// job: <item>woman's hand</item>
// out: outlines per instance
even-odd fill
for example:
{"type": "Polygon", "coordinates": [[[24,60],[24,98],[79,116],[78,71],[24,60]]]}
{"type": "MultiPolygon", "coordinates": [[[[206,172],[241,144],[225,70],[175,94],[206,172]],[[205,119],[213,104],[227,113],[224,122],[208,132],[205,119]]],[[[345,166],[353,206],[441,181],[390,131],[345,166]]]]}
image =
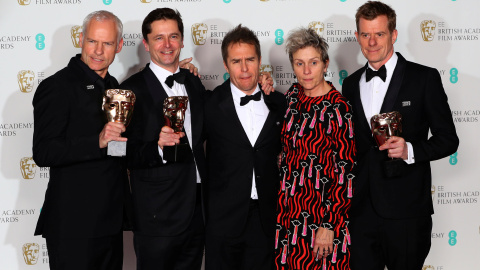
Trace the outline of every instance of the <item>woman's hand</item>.
{"type": "Polygon", "coordinates": [[[315,260],[318,260],[322,258],[327,256],[333,252],[333,246],[334,232],[331,230],[321,227],[316,232],[315,241],[313,249],[313,254],[315,258],[315,260]]]}

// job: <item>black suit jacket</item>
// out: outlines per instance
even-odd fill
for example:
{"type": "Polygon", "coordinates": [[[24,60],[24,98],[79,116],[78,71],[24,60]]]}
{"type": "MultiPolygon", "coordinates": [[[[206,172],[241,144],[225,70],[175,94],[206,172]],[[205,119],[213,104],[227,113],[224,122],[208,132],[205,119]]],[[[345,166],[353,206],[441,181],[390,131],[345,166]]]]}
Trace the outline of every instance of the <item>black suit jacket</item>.
{"type": "Polygon", "coordinates": [[[286,105],[285,97],[276,91],[268,96],[264,95],[265,102],[270,111],[254,146],[250,142],[237,115],[234,105],[229,79],[208,95],[205,102],[205,123],[208,181],[205,186],[206,196],[206,219],[207,233],[218,235],[227,235],[233,237],[240,234],[245,226],[249,209],[252,184],[252,176],[255,169],[259,208],[262,225],[265,232],[268,236],[273,236],[275,231],[276,202],[279,185],[279,172],[277,162],[277,156],[281,150],[280,136],[286,105]]]}
{"type": "Polygon", "coordinates": [[[199,78],[182,69],[179,71],[186,74],[185,85],[188,94],[191,113],[193,154],[189,148],[186,160],[181,162],[168,162],[164,164],[158,150],[158,141],[161,128],[166,124],[163,115],[163,102],[168,96],[153,72],[148,65],[140,72],[135,74],[122,83],[119,88],[133,90],[136,95],[136,101],[132,118],[126,133],[127,141],[127,155],[132,191],[134,219],[134,232],[146,235],[165,236],[177,235],[186,229],[194,213],[196,198],[196,164],[203,182],[206,178],[204,150],[203,146],[204,140],[202,132],[203,122],[203,97],[205,90],[199,78]]]}
{"type": "Polygon", "coordinates": [[[34,114],[33,158],[39,167],[50,167],[50,177],[38,223],[36,228],[35,235],[41,234],[45,237],[82,237],[100,237],[120,233],[122,225],[124,204],[124,190],[127,186],[127,173],[122,158],[106,156],[106,149],[99,149],[99,135],[107,120],[101,108],[104,89],[119,87],[117,81],[108,74],[105,86],[102,79],[86,66],[78,56],[71,59],[67,67],[41,82],[33,98],[34,114]]]}
{"type": "Polygon", "coordinates": [[[430,161],[440,159],[455,152],[459,143],[451,113],[438,70],[407,61],[398,53],[398,61],[381,108],[381,113],[395,111],[399,111],[403,117],[402,124],[402,137],[413,146],[415,163],[410,165],[405,164],[401,177],[389,178],[384,176],[382,168],[382,161],[387,159],[386,151],[379,151],[373,137],[364,112],[360,97],[359,82],[365,67],[358,70],[343,81],[343,95],[351,102],[354,112],[355,134],[357,150],[358,170],[355,185],[355,193],[352,203],[352,216],[362,212],[357,206],[370,194],[374,209],[381,217],[396,219],[415,217],[434,214],[431,196],[431,178],[430,161]],[[429,130],[433,136],[429,138],[429,130]]]}

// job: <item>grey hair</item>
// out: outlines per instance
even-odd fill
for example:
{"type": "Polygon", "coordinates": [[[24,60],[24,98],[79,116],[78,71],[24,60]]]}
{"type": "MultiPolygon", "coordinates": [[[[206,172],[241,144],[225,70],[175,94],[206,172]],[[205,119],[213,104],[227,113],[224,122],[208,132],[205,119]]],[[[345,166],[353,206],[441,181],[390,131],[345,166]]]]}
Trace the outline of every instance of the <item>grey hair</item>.
{"type": "MultiPolygon", "coordinates": [[[[83,22],[82,31],[84,33],[88,32],[87,31],[88,24],[93,20],[100,21],[112,20],[115,24],[117,29],[117,47],[123,35],[123,25],[121,21],[117,16],[110,12],[105,10],[98,10],[100,11],[95,11],[91,13],[86,16],[83,22]]],[[[83,39],[82,43],[85,40],[83,39]]]]}
{"type": "Polygon", "coordinates": [[[293,66],[293,54],[299,50],[308,47],[312,47],[320,53],[322,61],[325,65],[329,59],[328,52],[328,47],[329,47],[324,38],[319,36],[314,29],[303,27],[301,27],[290,32],[290,33],[286,41],[285,48],[290,61],[293,66]]]}

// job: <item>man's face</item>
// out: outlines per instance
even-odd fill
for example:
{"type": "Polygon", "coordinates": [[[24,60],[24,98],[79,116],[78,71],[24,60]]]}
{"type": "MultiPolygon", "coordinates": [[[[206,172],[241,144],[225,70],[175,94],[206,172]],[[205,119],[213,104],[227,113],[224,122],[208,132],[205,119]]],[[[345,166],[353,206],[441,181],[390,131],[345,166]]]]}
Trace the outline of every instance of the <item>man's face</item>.
{"type": "Polygon", "coordinates": [[[381,15],[370,21],[360,17],[359,24],[359,32],[354,33],[360,45],[362,53],[367,59],[371,66],[377,70],[389,60],[393,53],[393,45],[397,37],[397,30],[394,30],[391,34],[388,28],[388,20],[385,15],[381,15]]]}
{"type": "Polygon", "coordinates": [[[123,40],[122,38],[118,44],[117,39],[117,29],[114,21],[110,20],[98,21],[94,19],[89,22],[86,33],[84,32],[80,34],[80,45],[82,49],[81,56],[81,60],[100,76],[104,78],[110,65],[114,61],[115,55],[121,51],[123,44],[123,40]]]}
{"type": "Polygon", "coordinates": [[[106,114],[108,122],[116,122],[123,123],[126,127],[130,121],[133,111],[134,106],[134,102],[131,96],[123,92],[115,93],[110,93],[108,89],[104,97],[104,101],[103,108],[106,114]]]}
{"type": "Polygon", "coordinates": [[[201,24],[192,32],[194,39],[194,43],[198,45],[204,45],[207,37],[207,33],[208,29],[206,25],[202,24],[201,24]]]}
{"type": "Polygon", "coordinates": [[[24,92],[29,92],[33,90],[34,82],[34,74],[30,72],[26,72],[26,73],[20,76],[19,82],[21,86],[21,91],[24,92]]]}
{"type": "Polygon", "coordinates": [[[239,89],[249,95],[254,91],[257,85],[259,76],[259,72],[261,61],[255,50],[255,46],[247,43],[237,43],[228,45],[228,54],[226,62],[224,62],[224,66],[228,73],[229,73],[231,82],[239,89]]]}
{"type": "Polygon", "coordinates": [[[373,117],[372,116],[371,127],[374,138],[379,146],[383,145],[390,137],[395,136],[400,136],[402,130],[401,119],[401,115],[395,111],[390,113],[385,113],[377,115],[373,117]]]}
{"type": "Polygon", "coordinates": [[[176,21],[168,19],[166,20],[160,20],[154,21],[151,25],[152,32],[147,35],[148,41],[144,39],[143,43],[147,52],[149,52],[152,61],[159,66],[173,73],[177,70],[179,62],[179,58],[181,50],[184,46],[183,42],[183,38],[181,34],[176,21]]]}

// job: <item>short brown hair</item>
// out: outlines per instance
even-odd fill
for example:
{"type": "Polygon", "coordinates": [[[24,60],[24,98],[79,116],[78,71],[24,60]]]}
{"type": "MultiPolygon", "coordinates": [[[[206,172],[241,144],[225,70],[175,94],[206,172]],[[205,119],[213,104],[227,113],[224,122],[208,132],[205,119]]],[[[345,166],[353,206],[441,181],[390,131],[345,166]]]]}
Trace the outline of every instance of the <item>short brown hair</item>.
{"type": "Polygon", "coordinates": [[[249,44],[254,46],[257,55],[260,60],[261,56],[260,44],[258,39],[254,32],[248,28],[243,26],[240,23],[238,26],[228,32],[225,36],[222,42],[221,47],[222,57],[224,62],[227,63],[228,53],[228,46],[239,43],[244,43],[249,44]]]}
{"type": "Polygon", "coordinates": [[[184,27],[182,19],[180,14],[178,10],[174,10],[169,8],[157,8],[149,13],[145,18],[142,24],[142,33],[144,40],[148,41],[147,35],[152,32],[151,24],[156,21],[163,20],[172,20],[176,21],[179,30],[181,34],[181,38],[183,41],[184,33],[184,27]]]}
{"type": "Polygon", "coordinates": [[[357,32],[359,32],[359,22],[361,18],[365,19],[370,21],[373,20],[379,16],[384,15],[388,18],[388,28],[391,34],[396,28],[396,14],[394,10],[388,5],[379,1],[368,1],[368,2],[359,7],[355,16],[357,32]]]}

